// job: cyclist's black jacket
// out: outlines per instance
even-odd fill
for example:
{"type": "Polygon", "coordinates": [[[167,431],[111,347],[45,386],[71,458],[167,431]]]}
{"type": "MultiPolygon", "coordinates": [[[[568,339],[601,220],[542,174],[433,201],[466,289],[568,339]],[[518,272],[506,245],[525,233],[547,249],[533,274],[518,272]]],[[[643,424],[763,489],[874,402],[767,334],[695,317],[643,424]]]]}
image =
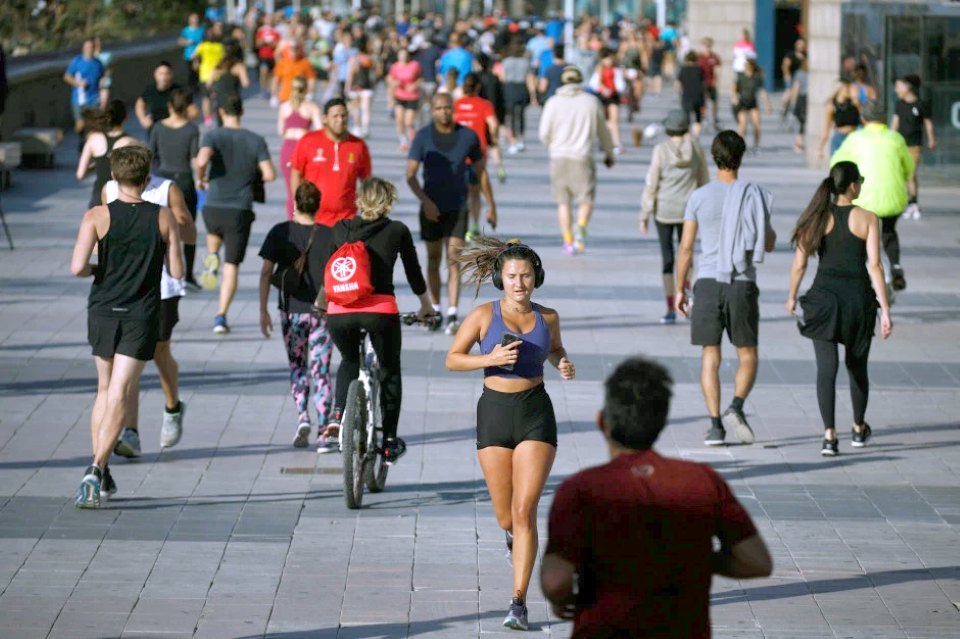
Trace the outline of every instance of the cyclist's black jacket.
{"type": "Polygon", "coordinates": [[[343,245],[349,242],[363,241],[369,255],[371,264],[371,279],[375,295],[394,295],[393,275],[395,262],[399,254],[402,260],[405,273],[413,293],[419,296],[426,292],[427,288],[410,231],[405,224],[384,217],[372,222],[363,221],[358,214],[352,218],[339,221],[333,228],[330,246],[331,255],[343,245]]]}

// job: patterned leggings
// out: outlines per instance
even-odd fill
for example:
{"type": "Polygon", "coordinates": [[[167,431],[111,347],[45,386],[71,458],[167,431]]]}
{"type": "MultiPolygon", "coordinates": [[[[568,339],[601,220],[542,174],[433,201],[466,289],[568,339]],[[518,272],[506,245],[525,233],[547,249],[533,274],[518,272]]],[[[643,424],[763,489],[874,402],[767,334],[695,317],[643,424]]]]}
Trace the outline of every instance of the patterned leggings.
{"type": "Polygon", "coordinates": [[[332,400],[332,389],[330,371],[330,364],[332,353],[332,342],[325,320],[311,313],[292,313],[281,311],[281,326],[290,365],[291,390],[300,421],[309,421],[308,406],[311,377],[315,388],[315,403],[320,427],[324,427],[328,421],[332,400]]]}

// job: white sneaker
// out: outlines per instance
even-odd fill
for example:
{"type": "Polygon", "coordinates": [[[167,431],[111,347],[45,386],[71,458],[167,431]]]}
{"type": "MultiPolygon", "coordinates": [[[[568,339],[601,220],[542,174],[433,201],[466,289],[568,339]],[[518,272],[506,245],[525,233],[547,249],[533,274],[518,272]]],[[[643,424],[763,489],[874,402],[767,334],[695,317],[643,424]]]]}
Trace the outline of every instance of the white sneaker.
{"type": "Polygon", "coordinates": [[[916,203],[909,203],[905,211],[904,217],[907,219],[921,219],[921,211],[919,205],[916,203]]]}
{"type": "Polygon", "coordinates": [[[278,97],[277,96],[273,96],[270,100],[270,106],[273,108],[277,108],[280,106],[280,102],[278,97]]]}
{"type": "Polygon", "coordinates": [[[298,425],[295,437],[293,441],[293,446],[299,448],[305,448],[309,446],[310,442],[309,442],[311,430],[310,421],[301,421],[298,425]]]}
{"type": "Polygon", "coordinates": [[[517,154],[519,150],[518,145],[514,144],[515,145],[510,145],[508,148],[508,154],[513,155],[517,154]]]}
{"type": "Polygon", "coordinates": [[[172,447],[179,443],[182,436],[182,428],[183,418],[185,411],[185,403],[180,401],[178,405],[178,411],[172,414],[164,411],[160,442],[161,449],[172,447]]]}
{"type": "Polygon", "coordinates": [[[522,152],[526,150],[525,142],[521,140],[522,141],[518,141],[516,146],[518,151],[522,152]]]}
{"type": "Polygon", "coordinates": [[[137,431],[130,429],[125,429],[122,433],[115,447],[114,453],[127,458],[136,458],[141,457],[142,453],[139,435],[137,431]]]}

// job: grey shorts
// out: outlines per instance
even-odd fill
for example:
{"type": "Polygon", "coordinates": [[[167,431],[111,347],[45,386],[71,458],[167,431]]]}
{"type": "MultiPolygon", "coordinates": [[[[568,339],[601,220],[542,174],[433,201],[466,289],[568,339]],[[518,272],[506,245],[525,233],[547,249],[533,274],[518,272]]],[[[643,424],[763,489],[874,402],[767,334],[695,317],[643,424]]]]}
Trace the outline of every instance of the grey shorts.
{"type": "Polygon", "coordinates": [[[559,204],[570,204],[572,198],[579,204],[593,204],[596,188],[596,167],[592,157],[585,160],[559,157],[550,159],[550,174],[554,201],[559,204]]]}
{"type": "Polygon", "coordinates": [[[100,108],[99,99],[82,105],[71,103],[72,114],[75,121],[79,121],[84,119],[83,114],[83,110],[90,109],[97,110],[100,108]]]}

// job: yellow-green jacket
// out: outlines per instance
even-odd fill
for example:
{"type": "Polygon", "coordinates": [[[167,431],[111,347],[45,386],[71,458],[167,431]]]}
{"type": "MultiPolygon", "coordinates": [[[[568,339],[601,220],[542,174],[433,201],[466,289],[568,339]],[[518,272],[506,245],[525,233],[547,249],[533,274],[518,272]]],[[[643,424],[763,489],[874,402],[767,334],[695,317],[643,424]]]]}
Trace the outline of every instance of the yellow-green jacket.
{"type": "Polygon", "coordinates": [[[890,130],[884,123],[868,123],[864,128],[856,130],[849,134],[831,159],[831,167],[842,161],[855,162],[864,180],[860,196],[853,204],[871,211],[881,218],[899,215],[907,205],[907,193],[905,183],[914,172],[914,163],[904,139],[900,133],[890,130]]]}

